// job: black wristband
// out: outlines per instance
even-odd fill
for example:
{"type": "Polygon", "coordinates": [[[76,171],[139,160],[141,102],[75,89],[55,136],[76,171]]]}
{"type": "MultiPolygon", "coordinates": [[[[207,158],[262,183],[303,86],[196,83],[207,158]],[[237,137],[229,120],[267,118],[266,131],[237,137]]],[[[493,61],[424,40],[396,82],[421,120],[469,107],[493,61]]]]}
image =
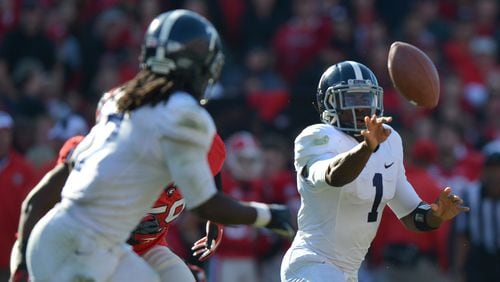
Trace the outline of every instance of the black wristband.
{"type": "Polygon", "coordinates": [[[414,218],[414,223],[416,228],[420,231],[431,231],[437,229],[437,227],[433,227],[429,226],[426,219],[427,219],[427,215],[428,213],[431,209],[430,205],[429,205],[425,203],[421,203],[416,209],[415,211],[414,218]]]}

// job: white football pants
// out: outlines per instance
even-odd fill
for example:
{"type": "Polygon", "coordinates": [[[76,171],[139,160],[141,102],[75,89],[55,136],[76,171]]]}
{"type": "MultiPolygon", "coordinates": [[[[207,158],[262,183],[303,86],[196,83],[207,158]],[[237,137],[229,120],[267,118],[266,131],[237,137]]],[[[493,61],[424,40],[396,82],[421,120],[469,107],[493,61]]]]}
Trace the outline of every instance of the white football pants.
{"type": "Polygon", "coordinates": [[[283,258],[281,266],[281,272],[280,274],[282,282],[358,282],[357,272],[351,273],[344,272],[337,266],[318,255],[314,255],[307,251],[299,249],[294,249],[292,246],[286,253],[283,258]]]}
{"type": "Polygon", "coordinates": [[[195,282],[195,279],[191,271],[188,267],[184,261],[171,251],[168,247],[164,246],[157,245],[146,252],[141,256],[159,275],[161,281],[172,281],[195,282]]]}
{"type": "Polygon", "coordinates": [[[27,252],[27,265],[30,276],[30,281],[39,282],[72,282],[76,281],[89,282],[98,282],[102,281],[119,282],[137,281],[154,282],[160,281],[157,273],[140,257],[132,251],[131,247],[124,243],[122,244],[112,243],[81,225],[77,224],[69,213],[58,204],[35,225],[28,241],[27,252]]]}

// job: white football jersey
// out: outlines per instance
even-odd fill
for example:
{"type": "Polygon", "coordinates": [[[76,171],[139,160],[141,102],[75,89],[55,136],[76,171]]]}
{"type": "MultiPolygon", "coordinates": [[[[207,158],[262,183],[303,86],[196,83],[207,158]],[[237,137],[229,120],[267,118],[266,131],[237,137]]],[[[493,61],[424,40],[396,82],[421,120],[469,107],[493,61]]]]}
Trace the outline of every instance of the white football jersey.
{"type": "Polygon", "coordinates": [[[365,167],[354,181],[342,187],[331,187],[325,181],[325,171],[332,158],[355,147],[358,143],[355,139],[332,126],[325,124],[317,124],[305,128],[298,136],[295,141],[295,167],[297,172],[298,188],[301,198],[301,205],[298,215],[298,221],[299,231],[296,236],[292,247],[325,258],[347,272],[357,271],[365,256],[378,227],[384,206],[388,204],[399,218],[407,215],[417,207],[421,200],[406,178],[403,163],[403,155],[402,142],[399,134],[391,128],[392,132],[386,141],[381,144],[377,151],[372,154],[365,167]],[[306,166],[308,171],[307,178],[301,175],[306,166]]]}
{"type": "Polygon", "coordinates": [[[217,192],[207,160],[207,154],[215,133],[215,126],[208,112],[189,94],[182,92],[173,93],[169,99],[154,106],[143,106],[126,114],[118,113],[116,103],[122,93],[118,92],[114,95],[105,95],[105,101],[101,101],[96,124],[91,131],[77,147],[71,157],[74,167],[62,191],[63,202],[70,205],[74,217],[82,224],[95,231],[120,242],[125,241],[140,219],[144,216],[165,187],[173,181],[181,188],[187,208],[194,208],[207,200],[217,192]]]}

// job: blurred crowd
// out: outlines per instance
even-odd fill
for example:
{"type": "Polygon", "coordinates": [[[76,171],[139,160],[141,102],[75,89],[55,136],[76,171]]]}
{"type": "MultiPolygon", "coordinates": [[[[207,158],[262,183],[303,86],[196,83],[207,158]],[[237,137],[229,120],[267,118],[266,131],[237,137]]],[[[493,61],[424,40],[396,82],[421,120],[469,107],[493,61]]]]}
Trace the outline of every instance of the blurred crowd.
{"type": "MultiPolygon", "coordinates": [[[[223,38],[226,60],[220,82],[212,87],[208,107],[227,146],[228,157],[223,174],[223,187],[229,195],[244,200],[259,200],[288,204],[295,211],[299,205],[292,162],[294,137],[306,125],[319,122],[319,117],[312,105],[321,73],[331,64],[344,60],[358,60],[373,70],[384,90],[385,113],[395,118],[391,125],[401,133],[407,156],[407,175],[423,199],[432,203],[441,188],[449,186],[474,204],[479,211],[425,236],[408,234],[392,215],[385,216],[362,271],[359,281],[412,281],[500,281],[500,170],[500,144],[500,56],[499,1],[495,0],[244,0],[0,0],[0,225],[0,271],[7,271],[10,246],[14,242],[20,203],[26,194],[47,170],[52,167],[60,146],[70,136],[87,133],[94,122],[96,105],[102,93],[130,79],[137,72],[142,36],[149,22],[158,14],[168,9],[184,8],[196,11],[214,23],[223,38]],[[417,46],[427,53],[436,64],[441,80],[441,94],[438,107],[431,110],[420,109],[404,100],[392,87],[387,70],[387,53],[393,41],[404,41],[417,46]]],[[[212,281],[278,281],[280,259],[288,244],[270,234],[245,227],[228,227],[216,256],[204,265],[212,281]]],[[[200,223],[186,214],[171,235],[172,247],[187,259],[191,259],[187,248],[198,236],[200,223]]]]}

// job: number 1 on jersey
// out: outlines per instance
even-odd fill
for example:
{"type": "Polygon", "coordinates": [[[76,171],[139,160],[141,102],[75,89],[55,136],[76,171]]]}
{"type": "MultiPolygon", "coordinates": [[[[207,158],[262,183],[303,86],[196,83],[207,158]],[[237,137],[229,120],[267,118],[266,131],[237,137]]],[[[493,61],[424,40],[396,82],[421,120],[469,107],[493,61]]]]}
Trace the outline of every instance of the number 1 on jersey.
{"type": "Polygon", "coordinates": [[[368,214],[368,222],[375,222],[377,221],[378,213],[377,211],[381,201],[383,193],[383,187],[382,174],[380,173],[375,173],[374,177],[373,178],[373,186],[374,186],[376,190],[374,200],[371,211],[368,214]]]}

